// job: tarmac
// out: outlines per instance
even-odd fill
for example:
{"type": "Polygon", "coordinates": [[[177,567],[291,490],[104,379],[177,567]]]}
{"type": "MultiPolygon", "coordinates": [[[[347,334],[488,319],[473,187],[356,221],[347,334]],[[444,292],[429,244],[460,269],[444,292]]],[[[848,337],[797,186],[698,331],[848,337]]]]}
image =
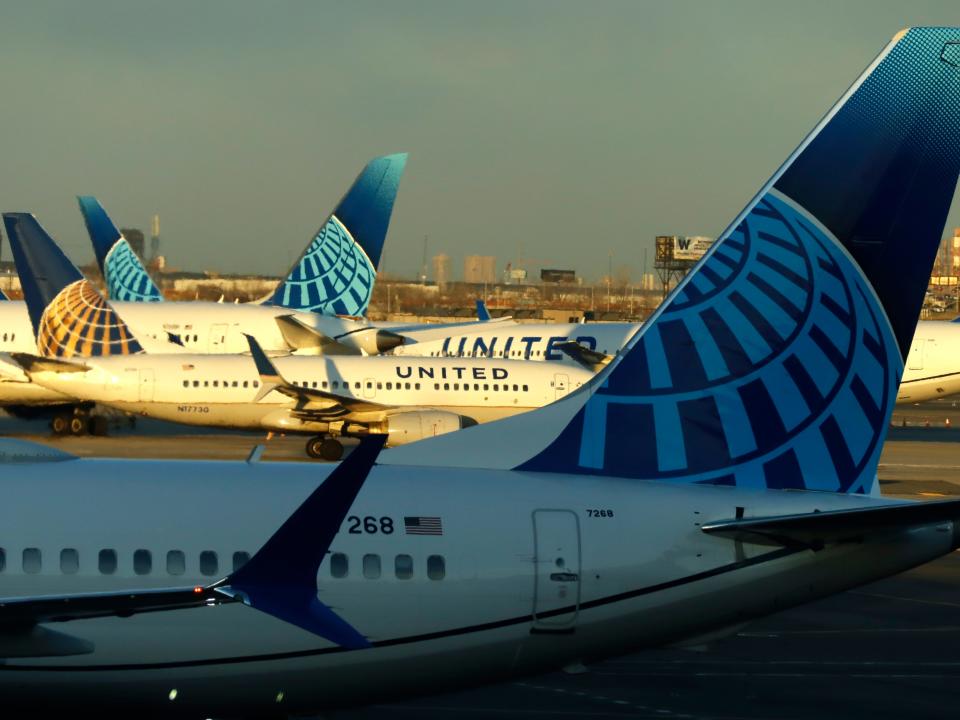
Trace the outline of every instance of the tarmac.
{"type": "MultiPolygon", "coordinates": [[[[332,713],[341,720],[427,720],[459,716],[470,720],[564,718],[637,718],[725,720],[785,718],[940,718],[956,715],[960,692],[960,554],[955,553],[900,575],[752,623],[737,634],[696,650],[670,649],[648,651],[591,665],[582,675],[558,672],[463,692],[332,713]]],[[[263,461],[303,460],[305,438],[296,436],[267,438],[265,434],[206,432],[150,421],[114,428],[111,437],[52,437],[43,422],[0,417],[0,434],[36,440],[82,456],[244,459],[257,444],[264,444],[263,461]]],[[[878,471],[884,494],[919,499],[960,496],[960,402],[944,400],[896,410],[878,471]]]]}

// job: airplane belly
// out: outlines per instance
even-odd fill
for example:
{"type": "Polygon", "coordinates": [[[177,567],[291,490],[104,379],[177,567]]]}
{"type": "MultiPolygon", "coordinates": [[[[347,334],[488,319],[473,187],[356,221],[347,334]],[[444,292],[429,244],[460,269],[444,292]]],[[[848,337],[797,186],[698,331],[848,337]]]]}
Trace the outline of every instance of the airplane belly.
{"type": "Polygon", "coordinates": [[[74,399],[62,393],[31,382],[6,382],[0,381],[0,406],[12,404],[57,404],[70,402],[74,399]]]}

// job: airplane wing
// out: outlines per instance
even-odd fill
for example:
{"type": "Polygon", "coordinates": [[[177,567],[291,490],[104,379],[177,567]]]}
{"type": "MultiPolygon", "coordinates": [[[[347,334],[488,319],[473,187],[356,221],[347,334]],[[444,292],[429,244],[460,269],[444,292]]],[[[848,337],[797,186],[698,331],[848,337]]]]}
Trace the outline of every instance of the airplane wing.
{"type": "Polygon", "coordinates": [[[576,341],[572,340],[554,344],[555,349],[559,350],[584,367],[595,372],[597,372],[607,365],[613,358],[614,356],[599,352],[588,348],[576,341]]]}
{"type": "Polygon", "coordinates": [[[283,378],[252,335],[245,334],[254,361],[261,380],[261,387],[255,399],[257,403],[271,392],[276,391],[298,401],[298,410],[311,416],[339,416],[351,412],[375,412],[391,410],[396,406],[383,404],[295,384],[283,378]],[[303,409],[304,404],[317,403],[327,403],[329,407],[311,408],[303,409]]]}
{"type": "Polygon", "coordinates": [[[771,545],[800,545],[817,548],[829,543],[856,541],[867,534],[899,529],[915,525],[960,521],[960,500],[944,500],[946,501],[900,502],[876,506],[790,515],[724,520],[703,524],[701,530],[708,534],[756,544],[771,545]]]}
{"type": "Polygon", "coordinates": [[[334,538],[385,443],[385,435],[370,435],[318,486],[242,568],[210,585],[110,592],[0,598],[0,657],[28,657],[75,654],[93,651],[92,645],[77,638],[36,627],[42,624],[105,617],[127,617],[131,615],[240,602],[347,648],[354,649],[370,646],[365,637],[318,600],[316,588],[317,572],[334,538]]]}

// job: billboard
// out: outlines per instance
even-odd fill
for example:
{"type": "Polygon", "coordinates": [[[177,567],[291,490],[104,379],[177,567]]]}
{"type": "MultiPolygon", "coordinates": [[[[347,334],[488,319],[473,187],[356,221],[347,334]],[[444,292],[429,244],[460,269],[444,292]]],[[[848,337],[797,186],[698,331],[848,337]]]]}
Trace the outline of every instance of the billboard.
{"type": "Polygon", "coordinates": [[[703,236],[673,236],[673,260],[699,260],[706,252],[714,242],[714,238],[703,236]]]}

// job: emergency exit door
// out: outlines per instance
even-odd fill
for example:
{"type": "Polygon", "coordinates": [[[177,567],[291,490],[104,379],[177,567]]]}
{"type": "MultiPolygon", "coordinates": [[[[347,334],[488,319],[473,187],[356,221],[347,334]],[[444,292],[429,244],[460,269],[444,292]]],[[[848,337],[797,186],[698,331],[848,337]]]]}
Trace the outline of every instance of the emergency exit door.
{"type": "Polygon", "coordinates": [[[574,627],[579,609],[581,562],[579,524],[578,516],[570,510],[538,510],[533,512],[534,546],[534,569],[535,579],[533,617],[534,629],[542,632],[555,631],[569,631],[574,627]]]}

